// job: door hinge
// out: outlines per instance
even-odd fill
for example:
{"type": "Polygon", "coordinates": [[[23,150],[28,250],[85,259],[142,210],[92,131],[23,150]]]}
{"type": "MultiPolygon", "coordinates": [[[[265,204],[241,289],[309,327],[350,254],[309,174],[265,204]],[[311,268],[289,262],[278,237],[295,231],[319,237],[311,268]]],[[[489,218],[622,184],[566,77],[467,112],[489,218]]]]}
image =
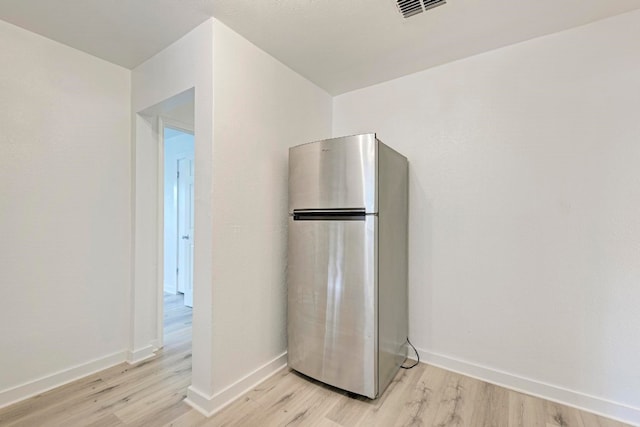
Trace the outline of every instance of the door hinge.
{"type": "Polygon", "coordinates": [[[179,179],[180,173],[181,172],[177,171],[177,179],[179,179]]]}

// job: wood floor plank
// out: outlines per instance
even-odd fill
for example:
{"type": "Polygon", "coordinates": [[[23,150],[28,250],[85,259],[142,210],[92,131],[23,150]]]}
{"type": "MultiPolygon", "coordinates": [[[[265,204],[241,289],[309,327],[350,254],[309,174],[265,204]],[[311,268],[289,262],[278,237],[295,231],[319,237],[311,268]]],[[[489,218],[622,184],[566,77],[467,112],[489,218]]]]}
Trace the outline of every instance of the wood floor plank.
{"type": "Polygon", "coordinates": [[[207,419],[202,425],[202,427],[221,427],[244,426],[250,426],[247,419],[254,418],[256,413],[262,413],[263,407],[246,395],[238,399],[229,406],[218,413],[211,418],[207,419]]]}
{"type": "Polygon", "coordinates": [[[546,413],[544,400],[513,391],[509,391],[509,427],[546,427],[546,413]]]}
{"type": "Polygon", "coordinates": [[[167,394],[173,391],[176,387],[183,394],[190,382],[190,375],[175,376],[170,371],[162,375],[150,376],[134,382],[126,381],[112,385],[102,393],[95,396],[93,408],[88,414],[78,413],[75,418],[70,419],[70,422],[84,418],[87,420],[97,419],[111,413],[114,413],[125,408],[137,408],[139,404],[150,396],[167,394]]]}
{"type": "Polygon", "coordinates": [[[553,402],[545,401],[546,416],[546,422],[547,426],[560,427],[584,427],[584,424],[578,410],[573,408],[569,407],[553,402]]]}
{"type": "Polygon", "coordinates": [[[103,386],[104,382],[100,379],[99,375],[92,375],[41,394],[40,394],[0,410],[0,426],[11,425],[23,418],[34,415],[36,413],[40,412],[44,413],[54,406],[69,404],[79,397],[90,393],[103,386]]]}
{"type": "Polygon", "coordinates": [[[147,411],[144,411],[144,415],[137,415],[132,419],[124,423],[129,427],[136,427],[159,426],[176,419],[194,410],[184,402],[184,397],[186,397],[182,392],[171,397],[166,397],[160,400],[158,400],[156,405],[147,409],[147,411]]]}
{"type": "Polygon", "coordinates": [[[478,389],[478,398],[471,418],[470,427],[482,427],[486,426],[505,427],[508,425],[508,417],[509,399],[508,390],[495,385],[483,382],[478,389]]]}
{"type": "Polygon", "coordinates": [[[583,411],[578,411],[585,427],[617,427],[621,424],[616,421],[606,418],[590,413],[583,411]]]}
{"type": "Polygon", "coordinates": [[[325,418],[321,418],[323,419],[318,420],[314,423],[313,427],[344,427],[343,425],[335,423],[329,419],[325,418]]]}
{"type": "MultiPolygon", "coordinates": [[[[442,392],[444,385],[448,378],[446,371],[432,366],[417,366],[413,369],[421,368],[422,372],[416,383],[407,388],[408,393],[404,399],[401,399],[403,406],[401,410],[396,416],[396,421],[391,425],[404,427],[413,426],[426,426],[431,425],[436,416],[442,397],[442,392]]],[[[409,377],[420,373],[408,371],[407,374],[409,377]]],[[[394,411],[385,417],[385,419],[390,419],[394,411]]]]}
{"type": "MultiPolygon", "coordinates": [[[[295,397],[289,401],[285,409],[266,421],[272,425],[297,426],[315,425],[318,421],[323,419],[326,412],[333,405],[337,399],[335,392],[324,387],[312,383],[311,387],[305,389],[295,397]]],[[[257,413],[254,421],[258,422],[261,416],[257,413]]]]}
{"type": "Polygon", "coordinates": [[[334,405],[324,414],[324,418],[329,420],[336,425],[348,427],[357,425],[371,408],[371,402],[367,399],[360,396],[349,394],[343,394],[338,397],[334,405]]]}
{"type": "MultiPolygon", "coordinates": [[[[120,427],[125,425],[118,417],[113,414],[109,414],[96,420],[92,422],[84,422],[81,424],[74,424],[77,425],[82,425],[86,427],[120,427]]],[[[73,424],[67,424],[70,425],[75,425],[73,424]]]]}
{"type": "Polygon", "coordinates": [[[0,410],[0,426],[27,427],[88,427],[122,426],[127,427],[254,427],[307,426],[334,427],[445,427],[450,426],[481,427],[621,427],[625,424],[545,400],[519,393],[422,363],[411,370],[400,370],[387,389],[378,399],[372,400],[336,389],[288,369],[283,369],[246,393],[214,416],[206,418],[183,402],[191,378],[191,309],[184,307],[181,295],[165,295],[165,346],[153,357],[135,365],[121,364],[0,410]]]}
{"type": "Polygon", "coordinates": [[[191,410],[164,424],[162,427],[198,427],[204,425],[208,418],[203,415],[199,412],[194,410],[191,410]]]}
{"type": "Polygon", "coordinates": [[[413,372],[401,369],[380,397],[370,403],[370,408],[362,419],[357,425],[365,427],[368,426],[392,426],[396,421],[407,402],[407,397],[410,392],[414,390],[420,378],[419,373],[424,371],[427,367],[419,366],[420,370],[413,372]]]}
{"type": "MultiPolygon", "coordinates": [[[[110,369],[104,372],[100,377],[106,382],[112,384],[120,384],[125,382],[134,383],[140,379],[149,377],[167,372],[172,369],[185,360],[189,365],[191,356],[191,345],[188,341],[187,343],[182,343],[170,349],[164,349],[160,351],[153,357],[145,360],[134,365],[126,364],[118,365],[116,369],[110,369]]],[[[183,366],[180,366],[181,369],[187,369],[183,366]]]]}
{"type": "Polygon", "coordinates": [[[90,393],[83,393],[70,396],[62,396],[59,403],[48,407],[43,410],[36,410],[17,420],[6,425],[16,427],[49,426],[53,426],[72,425],[70,419],[74,419],[76,415],[89,412],[95,407],[95,397],[108,390],[110,386],[100,380],[93,383],[90,393]]]}
{"type": "Polygon", "coordinates": [[[282,370],[262,384],[248,392],[247,396],[253,400],[263,404],[265,406],[270,406],[284,399],[290,398],[297,389],[307,386],[308,382],[294,371],[288,368],[282,370]]]}
{"type": "Polygon", "coordinates": [[[176,377],[168,380],[162,383],[162,387],[151,393],[147,393],[139,399],[132,400],[125,405],[115,410],[114,414],[118,416],[123,422],[130,424],[150,414],[158,415],[168,407],[172,407],[174,404],[182,402],[186,396],[186,389],[190,383],[190,378],[176,377]]]}
{"type": "Polygon", "coordinates": [[[289,426],[301,425],[314,416],[319,417],[319,411],[325,412],[327,408],[322,406],[329,397],[337,398],[332,391],[321,385],[297,374],[293,372],[289,376],[282,379],[288,380],[289,388],[287,394],[277,393],[280,389],[278,386],[269,393],[269,398],[259,399],[258,401],[262,406],[262,411],[247,419],[248,425],[257,425],[261,422],[267,425],[291,425],[289,426]]]}
{"type": "Polygon", "coordinates": [[[431,424],[446,427],[459,426],[464,425],[460,411],[463,400],[463,386],[461,382],[461,377],[452,373],[448,373],[443,388],[436,414],[432,422],[428,422],[427,425],[431,424]]]}
{"type": "Polygon", "coordinates": [[[474,420],[478,417],[477,410],[477,401],[481,400],[482,396],[478,399],[479,390],[483,387],[482,383],[474,379],[453,373],[449,373],[447,376],[449,382],[444,388],[439,404],[439,409],[433,422],[434,425],[443,426],[469,426],[474,425],[474,420]]]}

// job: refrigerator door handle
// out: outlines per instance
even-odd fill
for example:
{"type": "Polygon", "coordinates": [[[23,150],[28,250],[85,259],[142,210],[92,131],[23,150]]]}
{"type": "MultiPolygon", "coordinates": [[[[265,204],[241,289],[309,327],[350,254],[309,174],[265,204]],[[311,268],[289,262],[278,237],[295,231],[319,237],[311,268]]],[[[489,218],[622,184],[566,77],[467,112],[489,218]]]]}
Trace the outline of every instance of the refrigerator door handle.
{"type": "Polygon", "coordinates": [[[366,212],[365,208],[356,208],[352,209],[348,208],[346,209],[294,209],[292,217],[294,221],[342,221],[364,221],[366,218],[366,212]]]}

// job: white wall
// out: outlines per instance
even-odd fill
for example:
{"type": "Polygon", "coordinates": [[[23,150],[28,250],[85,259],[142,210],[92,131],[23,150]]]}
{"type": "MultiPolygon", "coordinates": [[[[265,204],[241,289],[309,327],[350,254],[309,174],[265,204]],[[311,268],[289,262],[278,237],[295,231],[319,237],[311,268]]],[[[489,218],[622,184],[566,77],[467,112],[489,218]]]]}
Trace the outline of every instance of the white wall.
{"type": "Polygon", "coordinates": [[[194,141],[194,137],[192,134],[165,128],[164,143],[164,223],[164,291],[175,294],[177,293],[177,276],[176,271],[177,267],[178,241],[177,188],[178,183],[177,176],[177,162],[179,158],[185,154],[189,154],[193,159],[194,141]]]}
{"type": "Polygon", "coordinates": [[[158,336],[154,329],[160,308],[157,301],[161,276],[158,267],[158,131],[150,112],[163,110],[156,105],[195,86],[195,243],[192,384],[188,391],[187,402],[208,415],[285,363],[286,338],[285,309],[287,150],[292,145],[329,136],[331,132],[331,97],[218,22],[209,20],[134,70],[132,74],[132,101],[136,124],[135,152],[135,222],[132,359],[150,355],[158,336]]]}
{"type": "MultiPolygon", "coordinates": [[[[156,345],[161,342],[162,280],[163,274],[160,264],[162,250],[160,238],[162,219],[159,199],[162,183],[159,177],[159,142],[157,114],[175,109],[176,104],[194,102],[195,200],[194,310],[193,315],[193,378],[211,378],[211,305],[199,301],[211,301],[211,233],[212,223],[211,186],[213,110],[213,20],[208,20],[132,71],[132,87],[131,98],[135,131],[133,150],[133,191],[132,198],[134,209],[133,273],[131,338],[129,360],[136,361],[152,355],[156,345]]],[[[210,394],[211,385],[205,380],[204,388],[210,394]]]]}
{"type": "Polygon", "coordinates": [[[640,10],[575,29],[500,49],[334,98],[334,136],[375,131],[383,141],[408,156],[410,164],[410,336],[428,361],[541,395],[640,423],[640,339],[640,142],[640,10]]]}
{"type": "Polygon", "coordinates": [[[124,360],[128,334],[130,270],[130,167],[130,74],[127,70],[0,21],[0,101],[0,240],[0,266],[3,296],[0,305],[0,406],[124,360]]]}
{"type": "Polygon", "coordinates": [[[266,373],[286,363],[286,280],[287,178],[288,148],[298,144],[329,137],[331,132],[331,97],[326,93],[217,21],[214,28],[214,128],[213,183],[214,224],[213,233],[213,384],[212,409],[218,408],[266,373]]]}

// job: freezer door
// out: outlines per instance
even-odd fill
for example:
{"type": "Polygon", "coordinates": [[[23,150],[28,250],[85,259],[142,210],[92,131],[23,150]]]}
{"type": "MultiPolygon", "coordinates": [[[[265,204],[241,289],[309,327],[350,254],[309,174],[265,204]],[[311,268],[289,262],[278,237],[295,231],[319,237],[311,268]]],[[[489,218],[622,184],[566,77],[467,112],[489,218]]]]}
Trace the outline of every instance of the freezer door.
{"type": "Polygon", "coordinates": [[[363,134],[320,141],[292,147],[289,151],[289,214],[295,209],[363,208],[370,213],[377,212],[376,191],[376,155],[377,147],[375,134],[363,134]]]}
{"type": "Polygon", "coordinates": [[[377,271],[376,267],[377,251],[377,217],[368,215],[359,220],[299,220],[289,217],[289,257],[287,277],[288,285],[288,362],[290,367],[306,375],[339,388],[372,398],[376,397],[378,390],[377,347],[377,271]]]}

